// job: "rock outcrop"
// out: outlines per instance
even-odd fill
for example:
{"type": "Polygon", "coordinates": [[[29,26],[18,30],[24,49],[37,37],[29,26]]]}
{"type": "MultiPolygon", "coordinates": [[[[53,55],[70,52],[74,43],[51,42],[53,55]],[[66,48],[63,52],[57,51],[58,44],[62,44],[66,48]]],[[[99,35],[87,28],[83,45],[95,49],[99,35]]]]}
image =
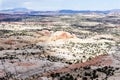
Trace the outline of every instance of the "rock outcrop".
{"type": "Polygon", "coordinates": [[[50,39],[49,37],[48,41],[54,41],[62,39],[65,39],[76,38],[76,35],[75,34],[71,34],[67,32],[63,31],[56,31],[55,33],[51,34],[50,39]]]}

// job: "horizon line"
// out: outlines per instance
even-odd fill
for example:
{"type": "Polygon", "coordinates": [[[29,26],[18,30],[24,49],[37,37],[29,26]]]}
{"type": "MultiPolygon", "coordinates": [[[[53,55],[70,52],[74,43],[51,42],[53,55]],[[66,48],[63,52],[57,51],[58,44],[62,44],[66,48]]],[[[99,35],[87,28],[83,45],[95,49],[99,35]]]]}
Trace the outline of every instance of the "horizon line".
{"type": "Polygon", "coordinates": [[[0,11],[6,10],[19,9],[26,9],[36,11],[54,11],[67,10],[80,11],[105,11],[116,10],[120,10],[120,9],[116,8],[110,9],[105,9],[101,10],[99,9],[93,10],[95,9],[91,10],[93,9],[62,9],[50,10],[38,10],[27,8],[21,7],[17,7],[19,8],[13,8],[1,9],[0,11]]]}

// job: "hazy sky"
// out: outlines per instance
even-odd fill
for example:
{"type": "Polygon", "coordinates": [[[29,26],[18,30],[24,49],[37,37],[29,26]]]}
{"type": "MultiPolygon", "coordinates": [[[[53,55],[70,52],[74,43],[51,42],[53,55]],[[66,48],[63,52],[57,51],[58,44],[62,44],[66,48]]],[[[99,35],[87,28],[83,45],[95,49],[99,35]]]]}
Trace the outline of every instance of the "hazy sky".
{"type": "Polygon", "coordinates": [[[116,9],[120,9],[120,0],[0,0],[0,10],[4,9],[15,8],[20,8],[22,7],[35,10],[58,10],[65,9],[80,10],[105,10],[116,9]]]}

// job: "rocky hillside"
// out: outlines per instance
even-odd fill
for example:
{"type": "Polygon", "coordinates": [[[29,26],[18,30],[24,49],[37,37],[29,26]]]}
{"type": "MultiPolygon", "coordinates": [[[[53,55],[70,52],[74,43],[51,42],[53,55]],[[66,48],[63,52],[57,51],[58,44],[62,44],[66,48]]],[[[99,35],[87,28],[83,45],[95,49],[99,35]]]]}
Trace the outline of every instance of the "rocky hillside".
{"type": "Polygon", "coordinates": [[[98,80],[115,80],[119,80],[119,76],[120,72],[119,73],[120,63],[119,57],[120,47],[120,29],[119,25],[120,25],[119,21],[120,19],[119,15],[107,14],[94,14],[88,13],[90,14],[83,14],[65,15],[43,16],[22,16],[20,21],[18,22],[6,22],[2,21],[0,24],[0,79],[3,80],[98,80]]]}

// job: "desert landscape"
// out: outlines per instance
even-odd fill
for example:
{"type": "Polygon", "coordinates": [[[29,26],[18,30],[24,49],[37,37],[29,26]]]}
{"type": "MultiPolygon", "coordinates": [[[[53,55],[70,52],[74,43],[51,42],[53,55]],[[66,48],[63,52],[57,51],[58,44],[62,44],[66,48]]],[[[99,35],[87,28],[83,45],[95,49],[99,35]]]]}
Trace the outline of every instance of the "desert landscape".
{"type": "Polygon", "coordinates": [[[0,80],[119,80],[120,78],[120,11],[109,11],[108,13],[102,12],[93,11],[89,12],[65,13],[68,11],[52,12],[29,12],[25,11],[27,12],[14,12],[10,13],[4,12],[0,12],[0,80]]]}

